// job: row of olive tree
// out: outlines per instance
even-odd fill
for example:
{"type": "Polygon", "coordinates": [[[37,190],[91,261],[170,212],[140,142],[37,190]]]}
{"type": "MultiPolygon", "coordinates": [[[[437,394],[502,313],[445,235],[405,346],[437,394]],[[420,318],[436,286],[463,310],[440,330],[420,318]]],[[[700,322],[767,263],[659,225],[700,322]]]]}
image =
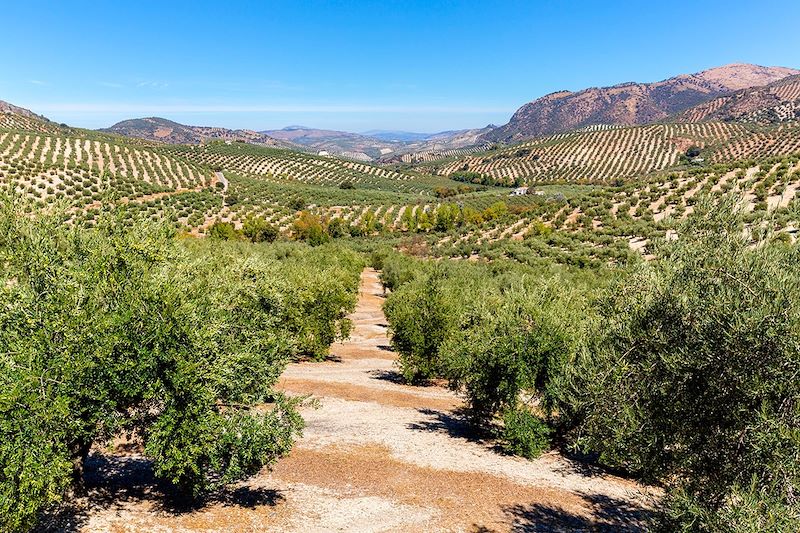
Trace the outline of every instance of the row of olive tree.
{"type": "Polygon", "coordinates": [[[710,531],[791,531],[800,523],[800,347],[800,249],[745,228],[742,208],[730,197],[717,202],[699,201],[694,214],[680,227],[677,240],[660,243],[657,260],[637,265],[605,290],[602,277],[595,283],[579,283],[498,262],[490,265],[428,263],[390,256],[383,259],[385,283],[393,289],[385,307],[403,375],[411,382],[443,377],[465,394],[474,419],[483,427],[494,428],[510,451],[532,457],[555,441],[599,458],[600,463],[624,470],[644,481],[663,485],[668,491],[660,524],[665,530],[710,531]]]}
{"type": "Polygon", "coordinates": [[[304,425],[292,401],[273,388],[287,361],[304,354],[322,356],[333,339],[348,333],[347,311],[354,306],[360,260],[354,253],[332,248],[319,253],[295,244],[275,250],[235,243],[181,243],[164,226],[143,222],[128,227],[121,216],[106,215],[93,230],[65,226],[59,217],[22,217],[15,202],[5,197],[0,204],[0,394],[0,529],[11,531],[33,529],[43,513],[73,493],[82,491],[84,462],[93,448],[124,434],[141,443],[158,477],[195,496],[255,473],[287,452],[304,425]]]}
{"type": "Polygon", "coordinates": [[[505,261],[478,265],[461,262],[427,262],[393,255],[383,259],[382,280],[391,293],[384,307],[388,319],[393,346],[398,352],[401,375],[410,383],[420,383],[439,378],[448,380],[451,386],[465,394],[473,421],[482,429],[495,430],[509,449],[530,457],[537,455],[548,446],[549,422],[555,413],[549,389],[563,362],[574,350],[587,315],[586,294],[567,288],[579,281],[572,275],[536,276],[526,269],[505,261]]]}

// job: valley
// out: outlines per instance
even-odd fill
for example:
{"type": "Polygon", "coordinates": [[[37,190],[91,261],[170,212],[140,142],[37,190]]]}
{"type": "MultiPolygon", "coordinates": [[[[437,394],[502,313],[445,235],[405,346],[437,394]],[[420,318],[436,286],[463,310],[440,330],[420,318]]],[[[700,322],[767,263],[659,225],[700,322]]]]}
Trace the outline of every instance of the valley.
{"type": "MultiPolygon", "coordinates": [[[[552,93],[522,105],[504,125],[421,133],[364,128],[360,133],[302,126],[265,130],[192,125],[160,117],[130,118],[96,130],[58,123],[21,106],[0,101],[0,470],[0,530],[15,531],[133,532],[138,531],[542,531],[793,531],[800,521],[798,493],[800,376],[800,70],[736,63],[657,81],[552,93]]],[[[137,88],[165,90],[167,85],[138,83],[137,88]]]]}

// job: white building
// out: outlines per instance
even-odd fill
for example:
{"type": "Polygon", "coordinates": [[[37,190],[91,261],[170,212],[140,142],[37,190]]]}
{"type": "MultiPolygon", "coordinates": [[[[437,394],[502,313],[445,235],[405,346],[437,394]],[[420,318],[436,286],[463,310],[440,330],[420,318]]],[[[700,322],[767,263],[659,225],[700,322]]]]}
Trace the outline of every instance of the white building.
{"type": "Polygon", "coordinates": [[[526,186],[522,186],[524,187],[518,187],[513,190],[509,195],[510,196],[520,196],[525,195],[528,193],[528,189],[530,189],[526,186]]]}

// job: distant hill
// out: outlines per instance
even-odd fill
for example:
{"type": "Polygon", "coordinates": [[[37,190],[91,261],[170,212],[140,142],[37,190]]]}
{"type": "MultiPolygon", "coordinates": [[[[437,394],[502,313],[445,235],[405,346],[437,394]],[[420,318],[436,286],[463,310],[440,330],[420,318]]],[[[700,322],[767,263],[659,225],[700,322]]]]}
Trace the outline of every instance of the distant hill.
{"type": "Polygon", "coordinates": [[[597,183],[612,183],[631,179],[638,180],[651,173],[690,164],[687,151],[693,147],[701,149],[701,160],[697,164],[727,163],[740,160],[790,156],[800,153],[800,122],[789,122],[761,128],[751,128],[736,122],[707,121],[694,123],[668,122],[636,126],[617,126],[601,128],[587,128],[535,139],[509,146],[492,145],[488,150],[456,155],[449,159],[413,161],[416,170],[447,176],[461,175],[461,179],[478,180],[474,183],[514,185],[554,182],[597,183]]]}
{"type": "Polygon", "coordinates": [[[331,154],[342,155],[355,159],[370,160],[376,159],[385,153],[392,153],[396,147],[392,145],[373,138],[354,133],[334,130],[318,129],[301,126],[290,126],[279,130],[267,130],[259,132],[273,138],[303,146],[318,152],[324,151],[331,154]]]}
{"type": "Polygon", "coordinates": [[[800,75],[794,75],[764,86],[744,89],[722,96],[694,107],[682,113],[679,119],[691,122],[719,120],[729,122],[733,121],[769,124],[796,120],[800,120],[800,75]]]}
{"type": "Polygon", "coordinates": [[[418,133],[402,131],[380,130],[371,130],[363,133],[364,135],[387,141],[406,142],[423,141],[428,139],[434,134],[424,133],[418,133]]]}
{"type": "Polygon", "coordinates": [[[732,92],[753,87],[767,85],[792,75],[800,74],[798,70],[781,67],[768,67],[746,64],[732,64],[692,74],[685,74],[654,83],[624,83],[610,87],[590,88],[578,92],[562,91],[550,94],[524,105],[515,113],[507,124],[489,132],[481,137],[487,141],[513,142],[572,130],[592,125],[638,125],[655,122],[732,92]]]}
{"type": "Polygon", "coordinates": [[[245,142],[258,145],[275,147],[296,148],[295,144],[276,139],[264,134],[249,130],[234,130],[218,127],[188,126],[167,119],[155,117],[132,119],[119,122],[108,128],[102,129],[100,131],[161,142],[169,144],[198,144],[213,140],[237,142],[245,142]]]}
{"type": "Polygon", "coordinates": [[[299,144],[315,150],[356,159],[373,160],[388,160],[399,159],[402,155],[423,153],[428,154],[445,152],[466,147],[486,144],[478,138],[495,127],[490,125],[484,128],[433,133],[416,133],[375,130],[361,134],[341,131],[310,128],[302,126],[291,126],[278,130],[267,130],[260,132],[277,139],[299,144]]]}

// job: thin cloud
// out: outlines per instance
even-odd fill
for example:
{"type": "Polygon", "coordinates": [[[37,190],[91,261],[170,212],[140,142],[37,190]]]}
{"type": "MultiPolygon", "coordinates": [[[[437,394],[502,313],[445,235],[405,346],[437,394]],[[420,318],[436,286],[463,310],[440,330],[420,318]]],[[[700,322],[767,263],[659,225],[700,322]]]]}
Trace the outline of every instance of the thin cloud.
{"type": "Polygon", "coordinates": [[[186,113],[443,113],[466,114],[504,113],[514,110],[506,107],[464,106],[403,106],[381,105],[239,105],[197,104],[155,105],[118,103],[45,103],[28,105],[43,112],[56,113],[129,113],[133,114],[186,113]]]}
{"type": "Polygon", "coordinates": [[[28,81],[31,82],[29,83],[36,85],[43,86],[50,85],[46,82],[41,80],[33,79],[32,79],[28,81]]]}
{"type": "Polygon", "coordinates": [[[160,81],[141,81],[136,84],[137,87],[142,88],[164,88],[169,87],[169,83],[160,81]]]}

